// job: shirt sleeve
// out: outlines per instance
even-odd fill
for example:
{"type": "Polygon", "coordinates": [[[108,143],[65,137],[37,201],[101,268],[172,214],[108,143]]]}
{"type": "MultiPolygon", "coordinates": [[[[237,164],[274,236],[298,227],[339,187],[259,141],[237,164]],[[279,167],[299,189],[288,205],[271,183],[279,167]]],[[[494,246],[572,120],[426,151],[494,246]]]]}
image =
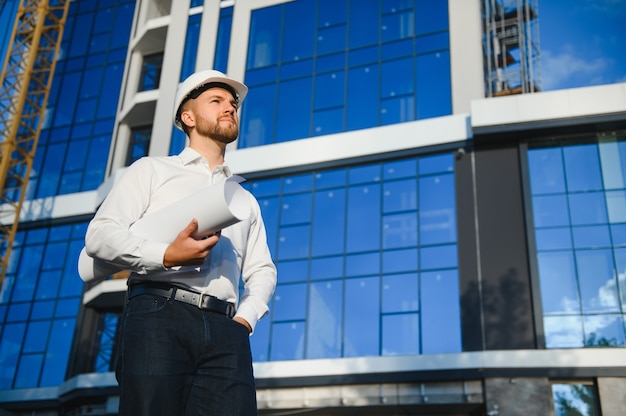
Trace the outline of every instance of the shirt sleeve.
{"type": "Polygon", "coordinates": [[[148,207],[153,186],[153,167],[147,158],[142,158],[128,167],[120,179],[113,187],[89,224],[85,239],[85,250],[89,256],[103,260],[139,274],[145,274],[153,270],[163,270],[163,257],[168,244],[160,242],[150,241],[143,237],[136,236],[129,230],[131,225],[141,217],[148,207]]]}
{"type": "Polygon", "coordinates": [[[254,197],[250,195],[252,202],[251,215],[253,219],[250,226],[245,255],[242,266],[242,280],[244,284],[244,291],[240,299],[236,315],[246,320],[250,325],[253,331],[258,321],[269,312],[269,303],[274,293],[277,280],[277,272],[268,247],[266,232],[258,203],[254,197]]]}

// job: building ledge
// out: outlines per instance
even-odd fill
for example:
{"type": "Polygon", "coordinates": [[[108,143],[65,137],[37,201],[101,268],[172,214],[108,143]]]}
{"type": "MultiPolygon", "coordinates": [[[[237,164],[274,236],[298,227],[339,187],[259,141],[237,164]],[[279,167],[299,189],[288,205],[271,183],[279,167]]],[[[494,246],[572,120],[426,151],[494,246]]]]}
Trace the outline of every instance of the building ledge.
{"type": "MultiPolygon", "coordinates": [[[[623,348],[584,348],[574,349],[485,351],[445,354],[305,360],[254,363],[254,371],[257,382],[257,393],[261,408],[275,408],[279,405],[277,400],[287,400],[279,406],[292,406],[295,399],[304,407],[308,405],[330,404],[372,405],[376,402],[382,403],[404,403],[419,399],[420,403],[425,403],[424,398],[448,404],[479,403],[482,389],[480,380],[492,377],[537,377],[562,379],[608,377],[626,377],[626,355],[623,348]],[[420,392],[418,396],[409,392],[420,392]]],[[[115,396],[117,392],[117,383],[113,372],[102,373],[79,374],[56,387],[9,390],[0,391],[0,403],[28,403],[76,400],[80,398],[95,396],[115,396]]]]}
{"type": "Polygon", "coordinates": [[[626,83],[619,83],[606,85],[508,96],[475,100],[471,102],[471,127],[475,136],[485,134],[502,133],[543,128],[567,126],[621,120],[626,120],[626,83]]]}

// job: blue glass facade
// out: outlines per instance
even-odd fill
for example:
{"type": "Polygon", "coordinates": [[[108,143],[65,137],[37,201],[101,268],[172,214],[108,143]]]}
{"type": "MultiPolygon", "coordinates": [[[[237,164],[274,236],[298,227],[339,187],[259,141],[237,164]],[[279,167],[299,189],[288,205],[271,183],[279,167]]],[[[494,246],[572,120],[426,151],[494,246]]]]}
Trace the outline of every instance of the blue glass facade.
{"type": "Polygon", "coordinates": [[[110,146],[131,25],[134,11],[134,0],[71,2],[63,37],[61,59],[57,62],[53,85],[49,97],[47,110],[49,114],[41,134],[31,177],[28,198],[40,198],[96,189],[104,179],[106,159],[110,146]]]}
{"type": "Polygon", "coordinates": [[[251,182],[249,187],[260,203],[266,224],[269,244],[280,276],[269,319],[261,320],[252,341],[256,361],[461,352],[461,345],[455,212],[454,161],[452,154],[441,154],[281,177],[251,182]]]}
{"type": "MultiPolygon", "coordinates": [[[[71,1],[56,70],[47,108],[47,114],[41,134],[28,189],[27,199],[42,198],[96,189],[103,181],[111,141],[135,2],[128,0],[71,1]]],[[[0,297],[0,389],[58,386],[65,378],[83,287],[76,268],[78,254],[84,244],[85,219],[69,225],[33,225],[17,234],[0,297]]]]}
{"type": "MultiPolygon", "coordinates": [[[[271,251],[278,268],[279,283],[267,317],[260,321],[251,340],[255,363],[300,360],[463,353],[489,347],[467,348],[464,322],[468,315],[481,315],[496,303],[478,299],[476,309],[467,309],[471,296],[461,289],[462,275],[474,273],[460,267],[459,217],[468,206],[458,206],[458,155],[448,147],[419,148],[418,137],[414,149],[348,161],[338,160],[274,172],[255,172],[245,185],[258,199],[264,216],[271,251]]],[[[240,149],[451,115],[452,109],[450,26],[447,0],[298,0],[252,11],[244,79],[251,91],[242,109],[240,149]]],[[[548,142],[519,141],[529,148],[521,170],[529,174],[530,228],[529,254],[536,262],[540,312],[545,338],[536,348],[625,347],[626,277],[626,137],[621,133],[572,141],[564,135],[548,142]]],[[[95,190],[103,181],[113,131],[135,2],[122,0],[72,1],[43,131],[27,197],[42,198],[95,190]]],[[[56,386],[65,380],[84,286],[75,269],[86,226],[85,216],[25,224],[18,236],[0,296],[0,390],[56,386]]],[[[93,348],[98,350],[87,373],[112,371],[117,313],[103,312],[93,348]]],[[[180,78],[186,78],[196,67],[203,1],[193,0],[188,22],[180,78]]],[[[213,67],[227,72],[234,6],[221,7],[213,67]]],[[[148,152],[150,126],[139,126],[131,161],[148,152]]],[[[185,144],[185,136],[174,128],[169,153],[178,154],[185,144]]],[[[555,399],[573,394],[568,383],[554,387],[555,399]]],[[[491,292],[483,287],[479,297],[503,297],[505,292],[491,292]]],[[[157,76],[145,90],[158,88],[157,76]]],[[[480,153],[469,143],[467,153],[480,153]]],[[[395,137],[380,137],[380,141],[393,141],[395,137]]]]}
{"type": "Polygon", "coordinates": [[[566,142],[531,148],[528,153],[539,277],[540,281],[546,342],[547,348],[560,348],[604,346],[625,346],[626,286],[626,147],[625,136],[608,134],[599,138],[589,138],[581,142],[566,142]]]}
{"type": "Polygon", "coordinates": [[[10,263],[0,295],[0,389],[4,389],[55,386],[64,381],[82,293],[82,284],[76,270],[76,258],[84,243],[85,223],[40,228],[17,232],[10,263]]]}
{"type": "Polygon", "coordinates": [[[243,148],[452,114],[447,0],[361,1],[300,0],[252,11],[245,80],[250,89],[248,104],[243,108],[239,146],[243,148]]]}

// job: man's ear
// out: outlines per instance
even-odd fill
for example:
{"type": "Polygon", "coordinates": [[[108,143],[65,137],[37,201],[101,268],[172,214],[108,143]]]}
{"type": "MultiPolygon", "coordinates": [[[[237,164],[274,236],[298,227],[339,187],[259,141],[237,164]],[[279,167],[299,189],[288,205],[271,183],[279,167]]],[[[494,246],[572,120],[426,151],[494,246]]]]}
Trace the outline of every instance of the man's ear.
{"type": "Polygon", "coordinates": [[[195,126],[195,119],[193,113],[189,110],[184,110],[180,115],[181,122],[190,128],[195,126]]]}

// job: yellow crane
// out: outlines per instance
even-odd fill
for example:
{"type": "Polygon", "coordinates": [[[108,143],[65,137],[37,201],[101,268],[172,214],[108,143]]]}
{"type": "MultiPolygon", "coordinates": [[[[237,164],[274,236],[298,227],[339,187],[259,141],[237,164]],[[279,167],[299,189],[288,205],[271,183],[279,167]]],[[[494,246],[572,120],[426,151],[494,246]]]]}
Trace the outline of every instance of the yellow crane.
{"type": "Polygon", "coordinates": [[[1,265],[0,289],[4,280],[10,260],[11,252],[18,226],[21,209],[25,196],[51,85],[57,56],[59,51],[70,0],[21,0],[18,7],[2,70],[0,81],[0,132],[2,139],[0,150],[0,254],[1,265]]]}

